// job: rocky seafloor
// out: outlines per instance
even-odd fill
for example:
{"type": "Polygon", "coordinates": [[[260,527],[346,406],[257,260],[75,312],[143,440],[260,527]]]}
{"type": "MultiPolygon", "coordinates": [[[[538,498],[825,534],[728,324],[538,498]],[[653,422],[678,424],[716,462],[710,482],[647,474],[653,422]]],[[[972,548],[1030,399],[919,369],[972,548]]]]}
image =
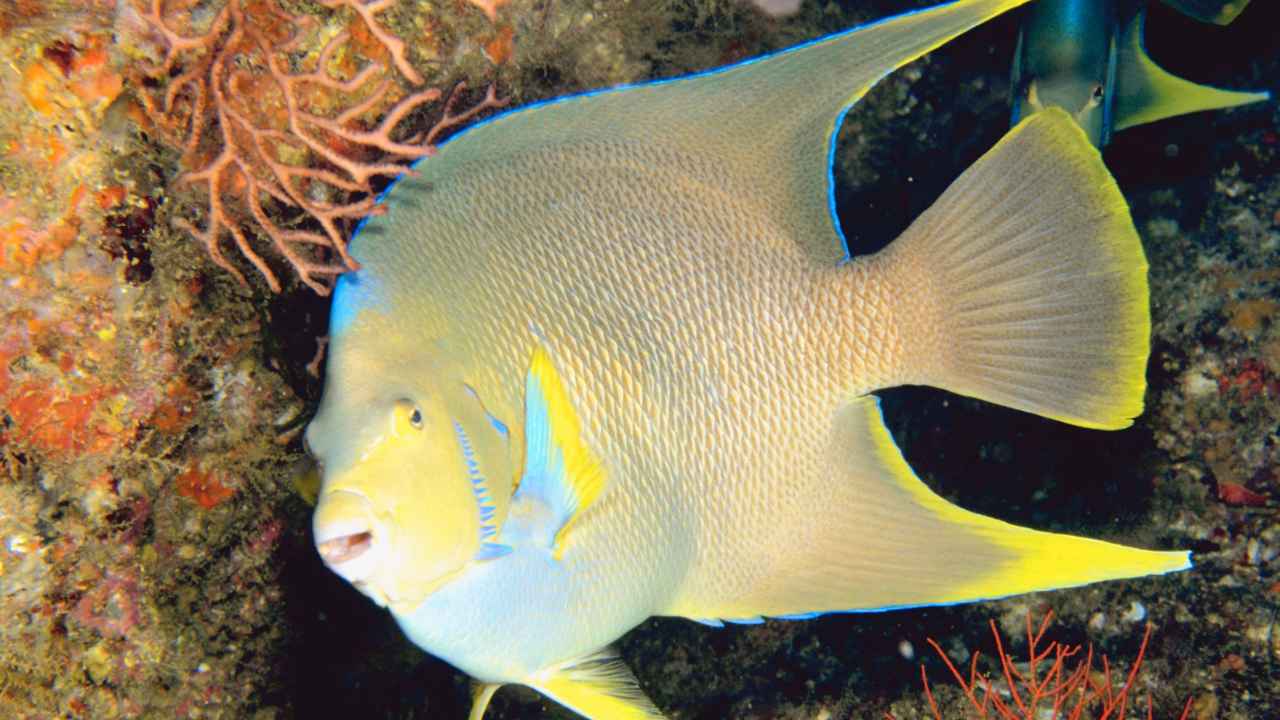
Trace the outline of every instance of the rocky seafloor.
{"type": "MultiPolygon", "coordinates": [[[[11,61],[0,79],[0,316],[0,718],[462,718],[470,701],[467,680],[404,641],[391,619],[321,566],[310,544],[307,463],[296,432],[318,401],[321,382],[308,370],[325,329],[325,302],[271,260],[285,287],[276,294],[226,247],[248,286],[216,267],[178,220],[205,227],[208,198],[171,184],[193,161],[144,107],[193,61],[164,76],[149,72],[164,50],[144,19],[151,2],[19,0],[0,11],[0,48],[11,61]]],[[[1280,169],[1280,111],[1274,102],[1166,121],[1117,134],[1105,155],[1129,202],[1149,257],[1154,336],[1145,413],[1130,430],[1108,433],[1081,430],[920,387],[886,392],[885,413],[911,464],[935,489],[966,507],[1014,522],[1152,547],[1193,549],[1196,568],[1189,572],[971,605],[713,629],[680,620],[652,619],[620,641],[621,652],[657,704],[674,719],[931,717],[919,672],[922,662],[944,717],[969,717],[966,702],[927,639],[965,668],[974,649],[992,657],[991,618],[1015,659],[1026,659],[1025,622],[1053,610],[1052,638],[1108,656],[1121,682],[1151,628],[1126,717],[1167,717],[1280,718],[1280,169]]],[[[444,88],[463,77],[522,103],[567,92],[711,67],[928,2],[803,2],[798,15],[775,21],[728,1],[647,3],[511,0],[489,17],[477,2],[402,3],[388,12],[385,27],[409,42],[408,61],[444,88]]],[[[1001,18],[886,79],[845,120],[836,167],[838,210],[855,252],[887,243],[1007,128],[1008,77],[1017,19],[1001,18]]],[[[1200,82],[1280,92],[1280,44],[1260,0],[1230,28],[1205,27],[1153,6],[1148,46],[1165,66],[1200,82]]],[[[299,0],[277,6],[350,31],[372,61],[391,62],[353,16],[299,0]]],[[[499,692],[490,718],[571,718],[527,690],[499,692]]],[[[160,5],[197,29],[227,3],[209,0],[160,5]]]]}

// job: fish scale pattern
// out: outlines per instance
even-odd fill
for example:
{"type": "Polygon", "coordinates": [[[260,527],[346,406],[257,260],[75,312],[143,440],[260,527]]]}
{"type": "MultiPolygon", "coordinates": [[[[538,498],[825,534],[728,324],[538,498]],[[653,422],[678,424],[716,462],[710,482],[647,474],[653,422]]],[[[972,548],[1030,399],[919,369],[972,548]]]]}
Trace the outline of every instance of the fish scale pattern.
{"type": "Polygon", "coordinates": [[[637,581],[612,583],[604,606],[633,605],[638,619],[695,603],[698,596],[740,596],[772,572],[778,548],[818,532],[822,503],[835,500],[826,460],[832,419],[843,401],[894,381],[900,347],[893,325],[892,298],[872,263],[861,261],[834,268],[813,262],[801,243],[775,222],[771,198],[753,181],[737,188],[715,161],[660,144],[598,142],[526,151],[498,166],[480,160],[456,167],[437,161],[390,199],[392,210],[355,241],[361,263],[378,270],[392,297],[414,296],[421,313],[435,313],[457,355],[486,360],[467,371],[489,409],[519,428],[524,371],[535,343],[545,344],[582,419],[588,443],[600,453],[611,479],[576,532],[603,536],[583,539],[584,565],[643,564],[625,575],[637,581]],[[379,235],[429,227],[414,247],[380,244],[379,235]],[[526,182],[517,194],[505,186],[514,175],[526,182]],[[751,562],[725,556],[729,552],[748,555],[751,562]],[[594,188],[589,203],[581,188],[594,188]]]}

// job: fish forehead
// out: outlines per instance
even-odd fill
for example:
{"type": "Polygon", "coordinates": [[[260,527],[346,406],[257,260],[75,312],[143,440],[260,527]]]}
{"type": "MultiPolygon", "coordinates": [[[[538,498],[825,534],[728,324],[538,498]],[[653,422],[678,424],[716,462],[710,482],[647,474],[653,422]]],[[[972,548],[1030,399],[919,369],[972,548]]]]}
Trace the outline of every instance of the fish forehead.
{"type": "Polygon", "coordinates": [[[638,535],[660,536],[671,529],[662,524],[673,502],[684,509],[679,524],[697,522],[698,503],[715,501],[698,486],[723,481],[718,458],[706,457],[689,441],[745,451],[752,431],[803,416],[836,393],[821,371],[831,364],[806,362],[805,354],[820,352],[807,317],[819,322],[815,286],[822,269],[800,253],[775,209],[753,182],[722,177],[715,157],[655,143],[590,143],[518,155],[503,163],[447,162],[452,143],[417,177],[403,180],[388,197],[389,212],[367,223],[355,252],[367,272],[378,274],[403,335],[425,336],[447,327],[443,341],[492,411],[512,428],[523,425],[523,379],[535,343],[545,343],[583,420],[583,433],[616,473],[628,516],[660,518],[628,527],[638,535]],[[731,422],[744,429],[728,437],[713,437],[731,422]],[[747,401],[760,395],[777,399],[766,406],[747,401]]]}

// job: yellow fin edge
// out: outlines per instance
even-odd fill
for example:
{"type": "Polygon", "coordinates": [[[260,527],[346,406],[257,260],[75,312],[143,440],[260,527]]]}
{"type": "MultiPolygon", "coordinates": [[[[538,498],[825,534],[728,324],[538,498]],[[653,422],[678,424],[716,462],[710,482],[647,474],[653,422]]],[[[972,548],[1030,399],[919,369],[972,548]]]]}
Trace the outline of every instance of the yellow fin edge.
{"type": "Polygon", "coordinates": [[[577,660],[544,670],[528,680],[526,684],[563,705],[591,720],[662,720],[664,717],[643,692],[634,676],[612,649],[606,649],[577,660]]]}
{"type": "Polygon", "coordinates": [[[1223,109],[1268,100],[1271,95],[1264,91],[1240,91],[1223,89],[1190,81],[1169,72],[1156,63],[1147,52],[1143,43],[1144,15],[1140,13],[1125,30],[1120,49],[1124,57],[1121,74],[1117,81],[1121,95],[1117,98],[1115,127],[1116,131],[1180,115],[1203,111],[1223,109]]]}
{"type": "Polygon", "coordinates": [[[915,501],[947,522],[966,527],[1009,552],[1014,559],[934,600],[937,604],[965,602],[1082,585],[1102,581],[1166,573],[1191,568],[1190,553],[1186,551],[1150,551],[1087,538],[1028,529],[966,510],[951,503],[935,493],[918,478],[907,463],[884,423],[876,398],[868,396],[858,401],[865,413],[878,459],[899,485],[910,493],[915,501]]]}
{"type": "Polygon", "coordinates": [[[553,555],[559,560],[567,545],[567,540],[576,520],[601,494],[605,481],[604,467],[582,440],[580,421],[559,374],[546,350],[540,346],[534,350],[530,371],[531,380],[540,392],[548,421],[550,452],[559,452],[563,460],[563,477],[558,480],[564,483],[569,494],[571,514],[555,535],[553,555]]]}
{"type": "Polygon", "coordinates": [[[473,688],[473,703],[469,716],[469,720],[483,720],[483,717],[492,699],[496,693],[503,685],[499,683],[491,683],[477,682],[473,688]]]}
{"type": "Polygon", "coordinates": [[[1148,265],[1140,238],[1132,222],[1128,205],[1116,182],[1104,164],[1101,154],[1089,141],[1083,129],[1061,108],[1049,108],[1034,121],[1053,128],[1039,135],[1045,142],[1045,152],[1077,167],[1086,177],[1085,186],[1106,190],[1088,196],[1095,200],[1097,217],[1107,219],[1091,241],[1096,247],[1094,252],[1112,258],[1108,270],[1121,277],[1123,286],[1111,298],[1116,324],[1127,329],[1124,337],[1110,349],[1115,375],[1097,382],[1108,385],[1107,391],[1080,413],[1066,414],[1049,411],[1037,413],[1050,419],[1089,429],[1114,430],[1130,427],[1135,417],[1142,412],[1146,387],[1146,369],[1150,352],[1151,323],[1149,305],[1148,265]]]}

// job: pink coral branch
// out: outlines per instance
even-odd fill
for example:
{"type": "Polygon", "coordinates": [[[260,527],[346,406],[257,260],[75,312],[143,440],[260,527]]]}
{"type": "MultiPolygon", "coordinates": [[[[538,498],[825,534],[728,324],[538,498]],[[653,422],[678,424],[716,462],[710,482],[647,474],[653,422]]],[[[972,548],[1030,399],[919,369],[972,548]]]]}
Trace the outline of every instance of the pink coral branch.
{"type": "MultiPolygon", "coordinates": [[[[442,90],[427,86],[391,98],[400,85],[386,75],[389,69],[373,61],[344,79],[330,73],[334,58],[350,46],[346,31],[327,40],[307,68],[295,69],[289,59],[302,49],[319,23],[312,17],[290,15],[273,2],[249,4],[248,0],[228,0],[203,33],[184,34],[181,11],[167,11],[163,0],[146,0],[147,6],[137,13],[164,45],[162,60],[144,70],[138,94],[143,108],[164,141],[181,150],[186,170],[175,179],[175,185],[200,187],[207,196],[203,228],[185,219],[176,223],[204,245],[211,259],[243,283],[248,282],[221,251],[226,238],[277,293],[282,283],[251,240],[263,235],[304,284],[323,295],[330,292],[337,275],[360,267],[347,250],[347,228],[351,220],[383,211],[375,202],[374,178],[403,175],[412,161],[432,154],[438,138],[486,110],[503,106],[491,87],[482,100],[461,113],[455,110],[464,86],[459,84],[446,100],[439,121],[405,140],[396,139],[396,130],[417,110],[442,98],[442,90]],[[362,118],[390,105],[372,128],[364,127],[362,118]],[[313,104],[318,92],[326,98],[325,110],[313,104]],[[277,213],[291,209],[295,215],[282,222],[277,213]]],[[[352,10],[387,51],[396,70],[413,86],[424,80],[408,61],[404,43],[386,30],[375,18],[395,0],[319,0],[327,8],[352,10]]]]}
{"type": "Polygon", "coordinates": [[[372,35],[388,50],[398,71],[414,85],[420,85],[425,81],[406,59],[406,47],[403,41],[386,31],[373,15],[384,10],[396,0],[371,0],[363,4],[360,0],[319,0],[323,6],[333,9],[344,6],[349,8],[359,15],[372,35]]]}
{"type": "MultiPolygon", "coordinates": [[[[1144,660],[1152,628],[1147,625],[1136,657],[1131,664],[1123,685],[1117,690],[1112,682],[1112,668],[1106,656],[1102,656],[1101,681],[1095,680],[1094,654],[1091,646],[1080,658],[1081,646],[1044,640],[1054,614],[1049,610],[1034,632],[1030,613],[1027,618],[1027,662],[1025,671],[1019,670],[1005,648],[1002,637],[994,621],[989,623],[996,648],[996,657],[1005,686],[998,689],[990,676],[978,670],[979,652],[973,652],[967,681],[938,642],[931,638],[927,639],[972,707],[974,717],[983,719],[1018,720],[1044,716],[1069,720],[1080,720],[1084,711],[1099,708],[1096,720],[1111,720],[1125,717],[1129,694],[1135,683],[1144,660]],[[1006,693],[1012,702],[1001,699],[1006,693]]],[[[921,679],[930,713],[937,720],[943,717],[930,685],[926,668],[921,664],[921,679]]],[[[1179,719],[1186,720],[1191,706],[1189,701],[1179,719]]],[[[1147,718],[1152,717],[1151,699],[1148,695],[1147,718]]]]}
{"type": "Polygon", "coordinates": [[[166,73],[176,64],[181,53],[189,51],[202,51],[208,49],[208,38],[222,33],[230,20],[231,6],[226,6],[218,13],[206,34],[187,36],[171,29],[164,20],[164,0],[151,0],[145,12],[140,13],[141,18],[149,24],[152,30],[161,36],[165,47],[165,57],[163,63],[148,74],[166,73]]]}
{"type": "Polygon", "coordinates": [[[466,87],[465,82],[460,82],[455,87],[446,101],[442,116],[435,124],[424,133],[414,138],[412,142],[434,147],[437,141],[441,135],[468,122],[479,114],[488,110],[505,107],[509,101],[505,98],[499,99],[493,86],[488,87],[483,99],[462,113],[454,113],[453,110],[466,87]]]}

